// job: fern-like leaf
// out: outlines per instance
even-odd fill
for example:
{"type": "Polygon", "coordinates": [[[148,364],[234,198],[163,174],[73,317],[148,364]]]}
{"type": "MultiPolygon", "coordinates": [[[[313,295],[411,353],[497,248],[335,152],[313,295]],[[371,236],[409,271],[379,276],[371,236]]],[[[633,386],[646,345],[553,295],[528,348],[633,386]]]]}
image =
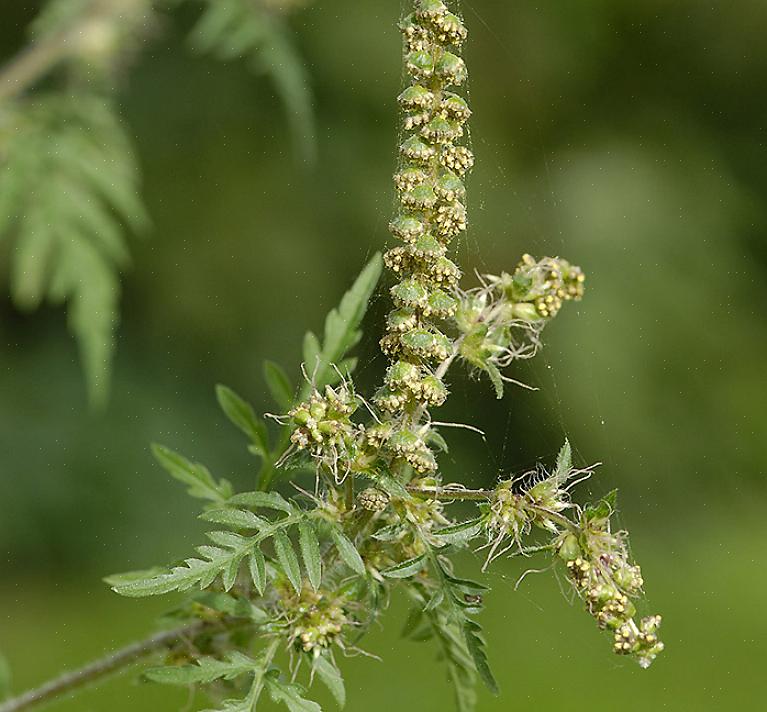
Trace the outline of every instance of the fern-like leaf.
{"type": "Polygon", "coordinates": [[[313,104],[308,76],[301,58],[293,42],[284,17],[266,6],[251,0],[207,0],[206,9],[191,34],[190,41],[193,47],[199,51],[211,54],[222,61],[245,60],[253,71],[269,74],[285,106],[296,144],[300,147],[304,160],[310,162],[314,161],[316,150],[313,104]]]}
{"type": "Polygon", "coordinates": [[[92,94],[72,96],[54,95],[11,111],[11,127],[0,139],[0,237],[10,232],[16,238],[11,270],[12,297],[20,309],[34,310],[46,299],[54,303],[67,303],[69,328],[78,340],[91,403],[101,405],[106,398],[118,315],[119,272],[129,261],[124,235],[125,226],[141,231],[147,221],[138,191],[139,177],[130,142],[110,102],[92,94]]]}
{"type": "MultiPolygon", "coordinates": [[[[315,386],[319,388],[335,382],[338,377],[333,365],[338,364],[341,372],[351,372],[357,363],[353,361],[344,363],[344,359],[349,351],[358,343],[362,335],[359,327],[368,307],[370,299],[379,281],[382,269],[382,259],[380,254],[376,254],[359,275],[351,288],[343,297],[338,307],[332,310],[326,317],[324,332],[324,340],[322,344],[313,332],[308,332],[304,340],[304,362],[313,379],[315,386]]],[[[309,388],[305,386],[301,394],[302,401],[308,394],[309,388]]]]}

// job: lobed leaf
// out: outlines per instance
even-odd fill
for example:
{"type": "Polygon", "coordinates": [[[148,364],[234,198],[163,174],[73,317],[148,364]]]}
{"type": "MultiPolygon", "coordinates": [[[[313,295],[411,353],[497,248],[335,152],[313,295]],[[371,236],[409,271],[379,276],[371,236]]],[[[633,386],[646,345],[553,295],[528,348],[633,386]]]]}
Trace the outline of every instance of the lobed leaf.
{"type": "MultiPolygon", "coordinates": [[[[362,335],[359,327],[380,277],[382,269],[382,259],[380,254],[376,253],[357,278],[351,288],[343,297],[338,307],[332,310],[326,317],[323,342],[321,346],[315,335],[308,333],[304,340],[304,357],[306,367],[312,377],[315,387],[320,388],[338,378],[332,366],[341,362],[349,350],[357,344],[362,335]]],[[[309,390],[308,383],[302,391],[301,400],[308,395],[309,390]]],[[[346,364],[348,368],[353,364],[346,364]]]]}
{"type": "Polygon", "coordinates": [[[298,559],[288,536],[283,530],[278,530],[274,536],[274,543],[277,560],[285,573],[296,593],[300,594],[302,589],[302,578],[298,559]]]}
{"type": "Polygon", "coordinates": [[[231,389],[220,384],[215,387],[218,402],[228,419],[250,439],[257,454],[264,458],[269,457],[270,447],[267,427],[263,420],[257,417],[252,407],[231,389]]]}
{"type": "Polygon", "coordinates": [[[337,703],[342,708],[346,705],[346,692],[344,682],[341,674],[337,667],[328,657],[321,655],[315,659],[314,666],[314,670],[322,682],[326,686],[337,703]]]}
{"type": "Polygon", "coordinates": [[[267,492],[253,491],[232,496],[229,500],[229,504],[257,508],[263,508],[281,511],[288,513],[294,513],[295,507],[276,492],[267,492]]]}
{"type": "Polygon", "coordinates": [[[356,573],[360,575],[364,575],[366,570],[364,562],[356,548],[350,539],[337,527],[331,527],[330,533],[339,555],[345,564],[356,573]]]}
{"type": "Polygon", "coordinates": [[[152,450],[153,454],[162,467],[174,478],[188,486],[188,494],[195,498],[212,501],[218,503],[224,503],[231,495],[231,484],[225,480],[216,482],[207,468],[200,464],[191,462],[182,456],[167,448],[158,444],[152,444],[152,450]]]}
{"type": "Polygon", "coordinates": [[[252,673],[260,668],[259,662],[237,651],[233,651],[226,654],[225,658],[221,660],[208,656],[197,659],[195,664],[179,666],[166,666],[151,668],[144,672],[144,677],[151,681],[163,684],[176,685],[206,684],[219,680],[231,681],[243,675],[252,673]]]}
{"type": "Polygon", "coordinates": [[[293,404],[295,394],[295,390],[284,370],[277,364],[268,360],[263,365],[264,377],[270,392],[275,402],[283,412],[287,412],[293,404]]]}
{"type": "Polygon", "coordinates": [[[276,702],[285,704],[290,712],[321,712],[321,707],[315,702],[308,700],[303,696],[304,690],[301,686],[295,683],[290,683],[280,680],[278,676],[270,674],[266,678],[266,684],[271,697],[276,702]]]}
{"type": "Polygon", "coordinates": [[[400,579],[408,578],[420,572],[423,568],[426,558],[426,554],[423,554],[381,571],[382,575],[387,578],[400,579]]]}
{"type": "Polygon", "coordinates": [[[313,589],[317,591],[321,585],[322,571],[322,562],[319,542],[316,534],[313,528],[305,519],[298,523],[299,537],[299,543],[303,560],[309,581],[313,589]]]}

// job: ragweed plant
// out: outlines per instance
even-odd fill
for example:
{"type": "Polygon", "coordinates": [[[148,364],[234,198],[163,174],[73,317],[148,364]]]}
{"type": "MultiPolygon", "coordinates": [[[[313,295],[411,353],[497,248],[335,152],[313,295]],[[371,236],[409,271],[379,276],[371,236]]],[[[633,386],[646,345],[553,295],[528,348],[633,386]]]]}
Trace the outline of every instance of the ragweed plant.
{"type": "MultiPolygon", "coordinates": [[[[91,403],[102,404],[106,398],[115,331],[119,316],[120,273],[131,263],[125,234],[147,232],[149,220],[141,198],[139,168],[129,130],[119,115],[116,89],[120,78],[159,25],[160,11],[188,0],[49,0],[31,27],[31,45],[0,71],[0,238],[14,237],[10,270],[11,296],[19,309],[34,310],[44,301],[67,304],[69,325],[78,342],[91,403]]],[[[306,75],[285,23],[285,15],[305,0],[209,0],[190,35],[190,47],[224,60],[244,59],[256,71],[271,74],[283,99],[302,155],[308,160],[313,154],[313,117],[306,75]]]]}
{"type": "Polygon", "coordinates": [[[190,557],[170,567],[109,577],[108,584],[122,596],[139,597],[188,592],[171,617],[183,626],[153,646],[165,650],[164,664],[144,672],[147,679],[171,685],[204,686],[220,712],[253,712],[265,695],[295,711],[319,710],[303,683],[324,682],[340,705],[344,705],[343,656],[362,650],[365,633],[380,619],[397,588],[413,602],[407,632],[416,640],[433,640],[447,666],[459,711],[475,709],[477,678],[494,692],[498,691],[478,618],[489,587],[458,572],[458,553],[469,548],[484,553],[484,570],[501,556],[547,556],[550,568],[561,572],[599,628],[610,633],[614,651],[647,667],[664,647],[658,638],[659,616],[638,617],[635,606],[643,591],[642,573],[629,554],[626,532],[614,529],[615,493],[585,507],[574,502],[570,491],[594,469],[573,467],[569,442],[553,464],[501,479],[492,489],[474,490],[446,479],[439,462],[447,426],[432,416],[449,396],[448,370],[457,363],[488,377],[501,398],[511,365],[538,353],[543,331],[567,302],[583,298],[583,271],[562,258],[524,256],[512,270],[482,277],[476,287],[462,289],[460,269],[450,258],[450,243],[467,228],[465,178],[475,162],[465,136],[471,110],[460,92],[468,73],[460,51],[468,35],[463,20],[439,0],[415,0],[413,13],[402,20],[405,66],[410,82],[398,99],[405,116],[400,165],[394,177],[400,207],[390,226],[399,243],[371,261],[337,308],[328,315],[322,339],[308,332],[303,345],[303,381],[299,387],[275,364],[268,363],[264,372],[279,412],[270,416],[278,431],[228,388],[218,387],[218,399],[228,418],[247,435],[251,452],[261,461],[255,491],[238,493],[203,467],[159,446],[154,451],[164,468],[205,504],[201,518],[212,525],[207,540],[190,557]],[[348,354],[361,338],[360,324],[384,263],[396,277],[381,347],[389,361],[381,388],[366,399],[352,381],[355,362],[348,354]],[[472,517],[456,519],[453,505],[462,501],[477,507],[472,517]],[[297,474],[312,474],[308,488],[298,487],[297,474]],[[293,486],[278,492],[274,486],[290,478],[293,486]]]}

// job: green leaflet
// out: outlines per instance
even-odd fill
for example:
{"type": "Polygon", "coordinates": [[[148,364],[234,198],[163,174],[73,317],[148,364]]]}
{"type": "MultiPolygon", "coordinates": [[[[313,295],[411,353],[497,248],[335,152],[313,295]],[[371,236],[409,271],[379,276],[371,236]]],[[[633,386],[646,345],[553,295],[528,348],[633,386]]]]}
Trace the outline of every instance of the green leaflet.
{"type": "Polygon", "coordinates": [[[235,495],[229,499],[229,504],[238,505],[256,508],[264,508],[291,513],[296,511],[295,507],[276,492],[266,492],[254,491],[235,495]]]}
{"type": "Polygon", "coordinates": [[[177,685],[203,684],[210,683],[216,680],[233,680],[245,674],[252,673],[259,668],[259,663],[251,658],[235,650],[226,655],[225,660],[220,660],[210,657],[199,658],[194,665],[172,666],[167,666],[151,668],[144,672],[144,677],[148,680],[162,684],[177,685]]]}
{"type": "Polygon", "coordinates": [[[228,419],[246,435],[252,441],[252,451],[265,459],[269,456],[270,448],[267,427],[263,420],[257,417],[252,407],[232,390],[220,384],[215,387],[218,402],[228,419]]]}
{"type": "Polygon", "coordinates": [[[295,683],[290,683],[280,680],[278,674],[271,673],[266,676],[266,685],[272,699],[276,702],[281,702],[288,708],[289,712],[321,712],[321,707],[315,702],[306,699],[303,695],[305,691],[301,686],[295,683]]]}
{"type": "Polygon", "coordinates": [[[199,51],[210,54],[222,61],[245,59],[253,70],[270,75],[285,106],[296,145],[300,148],[303,159],[310,163],[314,161],[316,152],[315,122],[308,76],[301,59],[294,45],[283,17],[265,7],[247,0],[207,0],[206,9],[190,35],[190,44],[199,51]]]}
{"type": "Polygon", "coordinates": [[[293,404],[295,392],[295,388],[291,383],[289,378],[282,367],[272,361],[266,360],[263,366],[264,377],[271,394],[276,403],[282,412],[287,412],[293,404]]]}
{"type": "Polygon", "coordinates": [[[465,618],[463,625],[464,635],[467,647],[472,657],[478,673],[487,688],[494,694],[498,694],[499,690],[497,683],[489,666],[485,648],[485,643],[481,635],[481,626],[471,619],[465,618]]]}
{"type": "Polygon", "coordinates": [[[278,561],[296,593],[300,594],[302,587],[302,581],[301,572],[298,559],[288,536],[284,531],[280,530],[274,535],[274,543],[276,556],[278,561]]]}
{"type": "Polygon", "coordinates": [[[325,656],[319,656],[314,663],[314,670],[319,678],[328,689],[339,706],[342,708],[346,705],[346,692],[344,682],[340,672],[333,662],[325,656]]]}
{"type": "Polygon", "coordinates": [[[430,619],[435,638],[439,643],[447,665],[449,678],[453,686],[455,703],[458,712],[473,712],[477,703],[476,680],[476,669],[473,658],[467,649],[464,637],[460,628],[455,622],[437,614],[431,614],[430,619]]]}
{"type": "Polygon", "coordinates": [[[208,535],[218,546],[203,545],[196,548],[200,558],[187,558],[183,564],[166,571],[145,577],[140,577],[130,580],[123,577],[116,580],[112,577],[109,582],[113,590],[118,594],[129,597],[142,597],[165,594],[174,591],[183,591],[195,586],[204,589],[211,585],[220,575],[223,579],[226,588],[231,588],[241,561],[250,554],[258,543],[258,537],[248,538],[226,532],[213,532],[208,535]]]}
{"type": "Polygon", "coordinates": [[[354,545],[337,526],[330,529],[331,536],[339,554],[344,563],[356,573],[360,575],[364,575],[366,570],[364,562],[362,558],[354,545]]]}
{"type": "Polygon", "coordinates": [[[321,583],[322,573],[322,565],[319,541],[315,532],[311,525],[307,521],[303,520],[298,524],[299,536],[299,543],[303,560],[310,584],[316,592],[319,588],[321,583]]]}
{"type": "Polygon", "coordinates": [[[555,471],[553,477],[560,482],[564,482],[572,469],[572,454],[570,442],[567,438],[564,444],[558,454],[555,471]]]}
{"type": "Polygon", "coordinates": [[[225,480],[216,481],[206,467],[197,463],[193,463],[182,456],[167,448],[157,444],[152,444],[152,452],[156,459],[171,476],[188,486],[188,494],[194,498],[207,500],[220,504],[225,503],[231,495],[231,484],[225,480]]]}
{"type": "Polygon", "coordinates": [[[435,530],[432,534],[446,545],[450,544],[455,545],[464,545],[479,534],[482,530],[485,522],[486,517],[480,517],[465,522],[435,530]]]}
{"type": "MultiPolygon", "coordinates": [[[[304,338],[304,363],[317,388],[336,382],[338,377],[332,365],[338,364],[341,373],[352,371],[352,364],[343,362],[344,357],[359,341],[362,335],[359,327],[380,277],[382,269],[382,256],[377,253],[360,273],[350,290],[344,295],[338,307],[332,310],[326,317],[324,332],[324,340],[321,344],[315,335],[310,332],[304,338]]],[[[298,400],[304,400],[309,394],[310,388],[307,383],[302,390],[298,400]]]]}
{"type": "Polygon", "coordinates": [[[205,521],[224,525],[233,529],[253,529],[260,530],[270,525],[268,521],[260,517],[249,511],[236,509],[219,509],[215,510],[210,510],[202,514],[199,518],[205,521]]]}
{"type": "Polygon", "coordinates": [[[421,571],[427,558],[425,554],[421,555],[381,571],[381,575],[388,578],[403,579],[413,576],[421,571]]]}
{"type": "Polygon", "coordinates": [[[8,115],[13,125],[0,149],[3,159],[0,172],[0,238],[11,229],[15,242],[11,265],[11,288],[14,301],[21,309],[34,310],[45,300],[67,304],[69,328],[77,338],[91,405],[102,406],[107,398],[115,331],[118,322],[119,272],[129,261],[124,235],[126,227],[140,231],[148,224],[140,198],[138,170],[130,142],[110,102],[95,94],[50,95],[8,115]]]}

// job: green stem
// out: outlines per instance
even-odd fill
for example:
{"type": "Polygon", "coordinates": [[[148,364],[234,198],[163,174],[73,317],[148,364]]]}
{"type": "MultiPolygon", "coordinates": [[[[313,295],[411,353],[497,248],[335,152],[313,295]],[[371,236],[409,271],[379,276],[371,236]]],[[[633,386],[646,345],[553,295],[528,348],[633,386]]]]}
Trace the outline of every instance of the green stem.
{"type": "Polygon", "coordinates": [[[407,485],[406,488],[410,493],[424,498],[437,500],[445,502],[458,501],[488,501],[493,498],[494,490],[481,490],[453,489],[436,487],[432,488],[426,488],[413,485],[407,485]]]}
{"type": "Polygon", "coordinates": [[[80,669],[65,673],[36,688],[0,704],[0,712],[19,712],[39,706],[98,681],[110,675],[123,671],[145,657],[160,650],[169,648],[186,638],[195,636],[205,628],[206,624],[198,623],[191,625],[160,633],[130,645],[86,665],[80,669]]]}
{"type": "Polygon", "coordinates": [[[78,43],[87,32],[90,23],[104,16],[109,17],[115,10],[119,10],[120,3],[113,0],[94,0],[83,8],[81,17],[75,19],[70,26],[58,32],[46,36],[32,44],[6,63],[0,72],[0,104],[16,97],[42,78],[60,63],[77,50],[78,43]]]}
{"type": "Polygon", "coordinates": [[[260,669],[256,671],[247,699],[250,707],[254,708],[259,699],[264,688],[266,675],[277,652],[280,642],[279,638],[275,638],[266,649],[261,657],[262,665],[260,669]]]}

